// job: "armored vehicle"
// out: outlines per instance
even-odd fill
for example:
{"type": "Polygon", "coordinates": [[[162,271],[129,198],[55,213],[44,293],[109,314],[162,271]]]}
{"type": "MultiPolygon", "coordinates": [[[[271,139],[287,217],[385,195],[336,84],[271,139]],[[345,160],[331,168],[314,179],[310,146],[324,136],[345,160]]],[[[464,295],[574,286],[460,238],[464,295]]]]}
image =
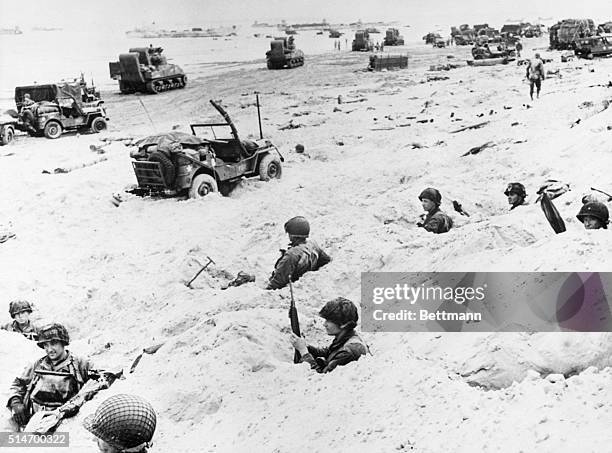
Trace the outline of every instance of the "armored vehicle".
{"type": "Polygon", "coordinates": [[[612,34],[606,34],[604,35],[594,36],[586,38],[581,38],[575,41],[575,53],[579,58],[592,59],[595,57],[600,57],[612,55],[612,34]]]}
{"type": "Polygon", "coordinates": [[[295,67],[303,66],[304,62],[304,53],[300,50],[296,49],[293,36],[288,37],[290,38],[282,37],[273,39],[270,44],[270,50],[266,52],[267,68],[272,69],[294,68],[295,67]]]}
{"type": "Polygon", "coordinates": [[[575,44],[576,40],[589,37],[596,34],[596,29],[592,19],[565,19],[550,27],[549,36],[550,48],[558,50],[575,49],[575,44]]]}
{"type": "Polygon", "coordinates": [[[384,42],[384,46],[404,46],[404,38],[400,35],[398,30],[395,28],[389,28],[386,31],[384,42]]]}
{"type": "Polygon", "coordinates": [[[139,148],[131,154],[133,167],[139,186],[130,192],[140,195],[154,194],[174,196],[183,194],[193,198],[202,198],[210,193],[220,191],[226,194],[231,188],[231,184],[245,177],[259,176],[261,180],[277,179],[281,177],[282,171],[281,163],[284,159],[276,147],[270,141],[263,139],[260,129],[260,139],[253,141],[240,139],[237,131],[229,116],[219,104],[211,100],[211,104],[219,111],[225,120],[225,123],[207,123],[191,124],[192,134],[174,132],[148,137],[136,143],[139,148]],[[231,130],[231,136],[225,139],[217,138],[215,128],[222,128],[231,130]],[[196,130],[211,129],[214,138],[206,138],[196,135],[196,130]]]}
{"type": "Polygon", "coordinates": [[[64,131],[81,131],[88,128],[91,132],[97,133],[106,129],[108,119],[104,107],[91,103],[82,103],[82,89],[79,83],[49,84],[15,87],[15,101],[17,108],[18,121],[15,128],[36,136],[43,135],[51,139],[59,138],[64,131]],[[34,104],[28,105],[23,103],[27,93],[34,104]]]}
{"type": "Polygon", "coordinates": [[[374,47],[372,42],[369,37],[369,33],[364,30],[360,30],[355,33],[355,37],[352,43],[352,51],[372,51],[374,47]]]}
{"type": "Polygon", "coordinates": [[[166,57],[162,55],[163,48],[150,46],[149,48],[131,48],[128,53],[119,55],[119,62],[109,62],[109,69],[111,78],[119,81],[119,86],[121,93],[145,92],[154,94],[178,88],[184,88],[187,82],[187,77],[182,69],[177,65],[168,63],[166,57]]]}

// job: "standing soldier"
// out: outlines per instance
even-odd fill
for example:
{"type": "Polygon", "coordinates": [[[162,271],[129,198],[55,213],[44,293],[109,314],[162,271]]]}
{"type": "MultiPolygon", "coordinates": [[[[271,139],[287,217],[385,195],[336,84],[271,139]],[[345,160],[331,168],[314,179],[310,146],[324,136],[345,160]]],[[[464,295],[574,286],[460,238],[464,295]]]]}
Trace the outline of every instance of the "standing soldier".
{"type": "Polygon", "coordinates": [[[596,201],[592,201],[584,204],[577,215],[577,217],[583,224],[586,229],[606,229],[609,222],[609,212],[607,206],[603,203],[596,201]]]}
{"type": "Polygon", "coordinates": [[[29,301],[22,300],[11,301],[9,307],[9,312],[14,321],[1,327],[2,329],[23,334],[27,338],[31,340],[37,340],[38,336],[38,329],[30,320],[30,315],[32,312],[32,307],[29,301]]]}
{"type": "Polygon", "coordinates": [[[534,84],[537,89],[537,98],[539,98],[541,87],[542,80],[546,79],[545,78],[544,67],[544,63],[540,58],[540,54],[536,53],[534,59],[527,64],[526,76],[530,83],[530,97],[532,101],[533,99],[534,84]]]}
{"type": "Polygon", "coordinates": [[[147,452],[156,428],[156,414],[151,404],[139,396],[124,394],[117,394],[102,402],[93,415],[87,416],[82,425],[95,436],[101,453],[119,453],[123,452],[138,453],[143,453],[147,452]]]}
{"type": "MultiPolygon", "coordinates": [[[[54,323],[42,327],[39,331],[38,346],[45,349],[46,355],[26,368],[22,374],[14,380],[9,392],[8,406],[12,413],[13,420],[20,426],[25,426],[32,415],[37,412],[53,410],[61,406],[74,396],[90,378],[91,365],[89,361],[75,356],[65,348],[70,342],[68,332],[63,325],[54,323]]],[[[72,416],[73,412],[65,415],[72,416]]]]}
{"type": "Polygon", "coordinates": [[[525,204],[526,192],[524,185],[520,183],[509,183],[504,193],[507,197],[510,208],[512,210],[517,207],[525,204]]]}
{"type": "Polygon", "coordinates": [[[332,259],[320,248],[316,242],[307,239],[310,232],[310,227],[308,222],[303,216],[297,216],[286,222],[284,226],[285,231],[289,236],[290,244],[288,250],[281,250],[281,256],[277,261],[273,272],[266,289],[279,289],[285,287],[289,282],[290,277],[292,282],[296,281],[304,274],[309,271],[315,271],[329,263],[332,259]]]}
{"type": "Polygon", "coordinates": [[[357,360],[368,352],[368,346],[355,331],[358,319],[358,310],[351,300],[339,297],[326,303],[320,311],[319,315],[325,319],[325,327],[327,335],[334,336],[334,340],[329,347],[320,348],[308,345],[304,339],[292,333],[291,340],[293,346],[300,353],[302,362],[308,362],[318,373],[325,373],[333,371],[338,365],[344,365],[357,360]]]}
{"type": "Polygon", "coordinates": [[[422,227],[426,230],[438,234],[448,232],[453,226],[453,221],[449,216],[440,210],[440,206],[442,198],[440,192],[434,188],[426,188],[419,196],[419,200],[421,201],[423,208],[427,213],[421,216],[422,222],[417,223],[417,226],[422,227]]]}

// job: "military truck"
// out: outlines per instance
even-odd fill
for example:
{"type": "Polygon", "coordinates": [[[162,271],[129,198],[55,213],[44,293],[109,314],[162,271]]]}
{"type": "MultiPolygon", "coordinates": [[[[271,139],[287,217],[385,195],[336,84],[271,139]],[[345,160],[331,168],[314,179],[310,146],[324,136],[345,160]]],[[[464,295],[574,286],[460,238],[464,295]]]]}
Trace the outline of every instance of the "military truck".
{"type": "Polygon", "coordinates": [[[604,35],[594,36],[586,38],[581,38],[575,41],[575,55],[581,58],[592,59],[595,57],[602,57],[612,55],[612,34],[606,34],[604,35]]]}
{"type": "Polygon", "coordinates": [[[368,31],[362,30],[358,30],[355,34],[355,36],[352,42],[352,51],[366,51],[368,52],[374,50],[374,43],[370,40],[368,31]]]}
{"type": "Polygon", "coordinates": [[[149,47],[129,48],[129,53],[119,54],[119,62],[109,62],[110,77],[114,80],[118,80],[121,93],[130,93],[139,92],[155,94],[174,89],[186,87],[187,77],[182,69],[177,65],[168,63],[166,57],[162,55],[163,49],[159,47],[149,47]]]}
{"type": "Polygon", "coordinates": [[[283,158],[277,148],[268,140],[264,139],[260,128],[260,140],[241,140],[235,127],[226,111],[216,102],[211,99],[211,103],[226,120],[222,123],[206,123],[190,124],[192,134],[176,132],[151,136],[137,142],[138,149],[130,154],[133,159],[132,164],[139,186],[129,191],[138,195],[164,195],[169,196],[186,195],[190,198],[202,198],[211,193],[219,191],[225,195],[231,190],[232,184],[243,178],[256,176],[265,181],[281,178],[283,158]],[[225,138],[217,137],[218,128],[230,129],[231,134],[225,138]],[[211,130],[213,138],[205,138],[196,134],[203,129],[211,130]]]}
{"type": "Polygon", "coordinates": [[[292,36],[288,38],[284,37],[274,38],[270,43],[270,50],[266,52],[267,69],[281,69],[286,68],[290,69],[304,65],[304,56],[303,52],[295,47],[294,40],[292,36]]]}
{"type": "Polygon", "coordinates": [[[596,28],[592,19],[565,19],[550,27],[549,34],[549,38],[550,48],[554,50],[574,50],[576,40],[596,35],[596,28]]]}
{"type": "Polygon", "coordinates": [[[76,131],[89,130],[96,133],[106,130],[108,118],[105,109],[100,105],[83,103],[80,83],[51,84],[46,84],[15,87],[15,99],[18,121],[15,128],[29,133],[34,136],[45,136],[50,139],[55,139],[60,137],[64,131],[76,131]],[[29,94],[30,99],[36,103],[29,106],[24,104],[25,94],[29,94]]]}
{"type": "Polygon", "coordinates": [[[399,34],[399,30],[395,28],[390,28],[386,30],[386,34],[384,40],[384,46],[404,46],[404,37],[399,34]]]}

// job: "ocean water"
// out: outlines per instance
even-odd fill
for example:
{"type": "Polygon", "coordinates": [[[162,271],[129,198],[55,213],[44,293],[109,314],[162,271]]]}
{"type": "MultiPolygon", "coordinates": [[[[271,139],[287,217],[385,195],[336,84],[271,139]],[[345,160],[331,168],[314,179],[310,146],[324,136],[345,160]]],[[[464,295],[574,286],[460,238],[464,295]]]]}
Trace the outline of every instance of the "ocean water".
{"type": "MultiPolygon", "coordinates": [[[[0,35],[0,108],[14,108],[14,87],[36,83],[51,83],[65,79],[77,78],[83,72],[88,82],[92,80],[103,91],[117,89],[118,83],[110,78],[108,62],[118,60],[118,55],[133,47],[161,46],[170,63],[177,64],[193,77],[221,70],[243,62],[260,62],[264,65],[265,53],[270,47],[270,39],[265,35],[285,36],[284,32],[271,28],[256,28],[242,25],[238,30],[238,36],[221,38],[180,38],[148,39],[129,37],[125,33],[95,29],[90,32],[65,30],[59,31],[25,31],[20,35],[0,35]]],[[[334,53],[334,39],[328,37],[328,32],[318,36],[315,30],[300,30],[295,37],[296,44],[306,55],[334,53]]],[[[407,39],[407,47],[423,46],[423,42],[407,27],[396,26],[407,39]]],[[[345,28],[340,30],[345,33],[340,39],[343,51],[350,47],[356,28],[345,28]]],[[[381,33],[370,35],[374,42],[383,40],[386,27],[379,27],[381,33]]]]}

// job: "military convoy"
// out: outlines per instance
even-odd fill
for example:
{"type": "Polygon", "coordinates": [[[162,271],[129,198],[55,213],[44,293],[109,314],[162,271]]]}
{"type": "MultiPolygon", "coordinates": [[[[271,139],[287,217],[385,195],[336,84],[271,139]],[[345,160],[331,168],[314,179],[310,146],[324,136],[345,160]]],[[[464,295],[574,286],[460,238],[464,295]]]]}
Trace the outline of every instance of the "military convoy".
{"type": "Polygon", "coordinates": [[[231,184],[243,178],[256,176],[265,181],[281,178],[283,158],[277,148],[269,141],[264,139],[260,129],[260,140],[241,140],[235,127],[226,111],[216,102],[211,99],[211,103],[225,119],[225,123],[203,123],[191,125],[192,134],[174,132],[148,137],[136,143],[138,149],[131,153],[133,168],[139,185],[130,191],[138,195],[164,195],[169,196],[186,195],[190,198],[202,198],[211,193],[219,191],[227,193],[231,188],[231,184]],[[224,138],[218,138],[214,128],[222,128],[231,130],[231,136],[224,138]],[[211,129],[213,138],[205,138],[195,134],[201,129],[211,129]]]}
{"type": "Polygon", "coordinates": [[[168,63],[166,57],[162,55],[163,48],[150,46],[149,48],[130,48],[129,53],[119,54],[119,62],[109,62],[109,68],[111,79],[118,80],[120,90],[123,94],[138,92],[154,94],[178,88],[185,88],[187,81],[187,77],[182,69],[177,65],[168,63]]]}
{"type": "Polygon", "coordinates": [[[298,49],[296,49],[293,36],[288,38],[284,37],[278,37],[273,39],[270,44],[270,50],[266,52],[267,69],[281,69],[286,68],[290,69],[304,65],[304,55],[302,51],[298,49]]]}

